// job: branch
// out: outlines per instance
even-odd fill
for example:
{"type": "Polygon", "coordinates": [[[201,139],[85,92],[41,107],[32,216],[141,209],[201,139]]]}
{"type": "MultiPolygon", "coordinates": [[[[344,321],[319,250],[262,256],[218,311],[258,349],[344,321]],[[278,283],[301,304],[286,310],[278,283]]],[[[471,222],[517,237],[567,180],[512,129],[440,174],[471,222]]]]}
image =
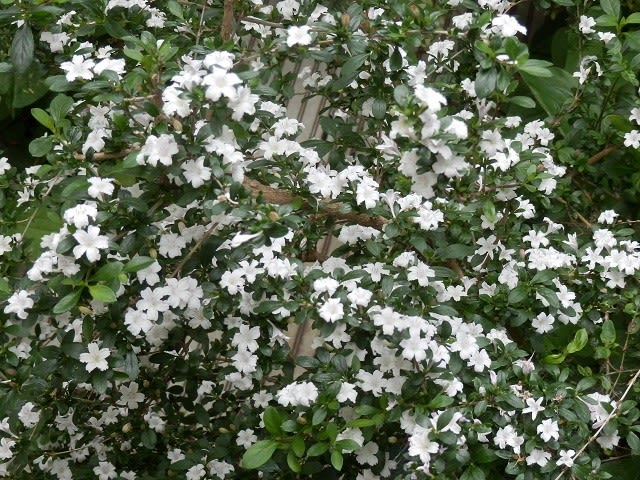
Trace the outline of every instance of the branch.
{"type": "MultiPolygon", "coordinates": [[[[102,161],[112,159],[122,158],[126,156],[134,150],[133,148],[127,148],[117,152],[111,152],[103,153],[105,152],[98,153],[94,153],[90,160],[97,161],[102,161]]],[[[87,160],[87,156],[78,152],[73,154],[74,159],[79,160],[87,160]]]]}
{"type": "MultiPolygon", "coordinates": [[[[320,201],[318,207],[319,211],[325,214],[337,221],[343,221],[357,224],[382,230],[388,220],[382,217],[352,212],[345,213],[341,212],[342,204],[338,203],[331,203],[327,201],[320,201]]],[[[281,205],[293,202],[296,198],[300,198],[288,191],[267,186],[255,180],[251,179],[245,178],[243,185],[253,192],[254,196],[261,194],[266,202],[274,204],[281,205]]]]}
{"type": "Polygon", "coordinates": [[[596,163],[611,153],[619,149],[622,145],[623,144],[619,143],[608,147],[597,153],[588,159],[587,164],[592,165],[596,163]]]}
{"type": "Polygon", "coordinates": [[[223,41],[229,40],[231,38],[233,31],[233,25],[234,15],[233,0],[224,0],[224,7],[222,24],[221,31],[221,36],[223,41]]]}

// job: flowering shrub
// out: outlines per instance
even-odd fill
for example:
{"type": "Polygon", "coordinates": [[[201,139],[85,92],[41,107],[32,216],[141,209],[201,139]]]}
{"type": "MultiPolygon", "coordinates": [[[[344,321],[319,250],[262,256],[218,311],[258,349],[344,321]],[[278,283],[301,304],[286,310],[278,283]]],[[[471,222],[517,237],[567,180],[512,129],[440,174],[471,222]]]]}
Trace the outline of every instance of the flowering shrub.
{"type": "Polygon", "coordinates": [[[628,478],[640,449],[638,396],[640,243],[636,239],[640,149],[640,15],[614,0],[540,2],[538,16],[551,12],[565,20],[548,46],[530,53],[528,45],[541,44],[523,12],[506,0],[410,2],[213,2],[125,0],[2,1],[3,30],[12,40],[0,69],[3,116],[27,107],[39,125],[28,146],[30,158],[0,159],[1,252],[0,476],[11,478],[99,479],[330,478],[343,479],[628,478]],[[286,106],[299,99],[323,105],[316,118],[322,134],[288,115],[286,106]],[[301,355],[289,332],[291,323],[314,328],[312,355],[301,355]]]}

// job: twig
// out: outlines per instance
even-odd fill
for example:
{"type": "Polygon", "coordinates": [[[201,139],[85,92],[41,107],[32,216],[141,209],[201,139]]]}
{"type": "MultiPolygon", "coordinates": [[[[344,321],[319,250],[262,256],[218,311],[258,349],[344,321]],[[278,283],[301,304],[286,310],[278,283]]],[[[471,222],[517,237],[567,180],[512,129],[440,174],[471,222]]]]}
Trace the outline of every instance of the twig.
{"type": "MultiPolygon", "coordinates": [[[[338,203],[330,203],[326,201],[320,201],[318,207],[322,212],[337,221],[345,221],[382,230],[388,220],[382,217],[350,212],[347,213],[341,212],[342,204],[338,203]]],[[[281,205],[293,202],[297,198],[301,198],[294,195],[291,192],[267,186],[255,180],[251,179],[245,178],[243,185],[253,192],[254,196],[261,194],[266,202],[274,204],[281,205]]]]}
{"type": "Polygon", "coordinates": [[[181,270],[184,266],[200,247],[205,240],[210,237],[213,232],[218,225],[219,224],[213,223],[211,226],[202,236],[190,250],[184,258],[179,262],[171,273],[167,278],[174,278],[181,270]]]}
{"type": "MultiPolygon", "coordinates": [[[[573,455],[572,461],[577,459],[593,441],[597,438],[608,423],[615,416],[618,409],[625,399],[640,375],[640,368],[628,383],[627,387],[625,391],[618,401],[616,408],[613,409],[605,419],[599,428],[580,449],[580,450],[573,455]]],[[[563,470],[556,476],[554,480],[560,480],[569,467],[565,466],[563,470]]]]}

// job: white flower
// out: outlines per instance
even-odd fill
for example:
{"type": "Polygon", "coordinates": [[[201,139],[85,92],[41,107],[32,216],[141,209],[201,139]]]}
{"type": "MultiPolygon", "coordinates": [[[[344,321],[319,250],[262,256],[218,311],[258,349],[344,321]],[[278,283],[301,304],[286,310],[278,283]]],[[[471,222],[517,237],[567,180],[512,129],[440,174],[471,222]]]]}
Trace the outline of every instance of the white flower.
{"type": "Polygon", "coordinates": [[[596,26],[596,22],[594,18],[583,15],[581,15],[580,17],[579,26],[579,31],[586,35],[587,34],[595,32],[595,31],[592,27],[596,26]]]}
{"type": "Polygon", "coordinates": [[[573,456],[575,455],[575,451],[571,449],[569,450],[560,450],[559,453],[560,457],[556,462],[557,466],[561,466],[563,465],[567,467],[572,467],[574,463],[573,460],[573,456]]]}
{"type": "Polygon", "coordinates": [[[530,454],[526,457],[526,461],[527,465],[531,465],[536,464],[541,467],[543,467],[547,464],[551,457],[551,453],[538,449],[533,449],[530,454]]]}
{"type": "Polygon", "coordinates": [[[236,440],[236,444],[245,448],[246,449],[250,447],[254,443],[257,441],[257,437],[254,433],[253,429],[246,429],[238,431],[236,440]]]}
{"type": "Polygon", "coordinates": [[[73,236],[79,244],[74,247],[73,251],[75,258],[78,259],[84,255],[91,263],[99,260],[101,256],[99,250],[108,248],[108,237],[101,235],[99,227],[93,226],[89,226],[87,231],[81,230],[76,231],[73,236]]]}
{"type": "Polygon", "coordinates": [[[79,358],[82,363],[86,363],[86,370],[90,372],[97,368],[99,370],[103,371],[107,370],[109,366],[106,360],[110,355],[110,352],[108,348],[102,348],[101,350],[97,342],[93,342],[88,345],[88,353],[84,353],[80,354],[79,358]]]}
{"type": "Polygon", "coordinates": [[[27,310],[33,308],[34,302],[29,296],[29,292],[25,290],[21,290],[16,292],[7,300],[7,304],[4,309],[4,313],[15,313],[21,319],[26,319],[28,315],[27,310]]]}
{"type": "Polygon", "coordinates": [[[513,17],[507,14],[499,15],[492,20],[492,29],[493,33],[499,35],[503,37],[509,37],[514,36],[518,33],[526,34],[527,31],[525,27],[519,24],[517,20],[513,17]]]}
{"type": "Polygon", "coordinates": [[[172,134],[162,134],[158,137],[152,134],[146,139],[145,144],[140,151],[136,159],[137,163],[141,165],[148,164],[154,166],[159,162],[164,165],[169,166],[172,164],[172,156],[178,153],[179,149],[176,141],[172,134]]]}
{"type": "Polygon", "coordinates": [[[632,130],[624,135],[624,147],[632,147],[638,149],[640,148],[640,131],[636,130],[632,130]]]}
{"type": "Polygon", "coordinates": [[[552,315],[543,313],[539,313],[537,317],[533,319],[531,323],[538,334],[543,334],[552,330],[555,319],[552,315]]]}
{"type": "Polygon", "coordinates": [[[95,64],[93,60],[89,59],[85,59],[82,55],[74,55],[71,61],[61,63],[60,67],[67,72],[65,76],[68,82],[72,82],[78,78],[89,80],[93,79],[94,75],[92,71],[95,64]]]}
{"type": "Polygon", "coordinates": [[[312,382],[294,382],[281,389],[276,395],[276,398],[279,404],[283,406],[309,406],[318,398],[318,389],[312,382]]]}
{"type": "Polygon", "coordinates": [[[0,160],[0,175],[4,175],[11,167],[11,166],[8,161],[8,157],[1,157],[0,160]]]}
{"type": "Polygon", "coordinates": [[[611,224],[616,220],[614,219],[620,215],[613,210],[608,210],[601,212],[597,220],[598,223],[602,223],[611,224]]]}
{"type": "Polygon", "coordinates": [[[109,462],[104,461],[100,461],[98,465],[92,469],[94,473],[98,478],[98,480],[108,480],[115,479],[118,475],[114,466],[114,465],[109,462]]]}
{"type": "Polygon", "coordinates": [[[287,46],[292,47],[295,45],[308,45],[312,42],[312,38],[310,34],[309,35],[310,27],[308,26],[290,26],[287,31],[287,41],[286,39],[287,46]]]}
{"type": "Polygon", "coordinates": [[[514,452],[519,455],[520,451],[520,447],[524,442],[524,438],[521,436],[519,436],[513,426],[508,425],[505,427],[499,428],[495,435],[494,442],[500,449],[504,449],[508,446],[512,447],[514,452]]]}
{"type": "Polygon", "coordinates": [[[121,397],[116,403],[119,405],[125,406],[130,409],[134,409],[137,408],[139,403],[144,401],[145,395],[138,391],[138,382],[131,382],[129,386],[120,385],[119,392],[121,393],[121,397]]]}
{"type": "Polygon", "coordinates": [[[537,432],[542,440],[546,442],[550,441],[552,438],[558,441],[559,437],[559,430],[558,423],[551,419],[544,419],[541,424],[537,426],[537,432]]]}
{"type": "Polygon", "coordinates": [[[102,199],[102,195],[112,195],[114,190],[113,180],[108,178],[90,177],[88,180],[90,184],[88,191],[89,196],[96,198],[102,199]]]}
{"type": "Polygon", "coordinates": [[[195,160],[188,160],[181,165],[185,179],[195,188],[202,186],[207,181],[211,179],[211,168],[204,166],[204,155],[195,160]]]}
{"type": "Polygon", "coordinates": [[[22,424],[27,428],[31,428],[35,426],[38,422],[40,418],[40,414],[38,411],[34,410],[35,406],[32,402],[28,402],[24,404],[18,414],[18,417],[22,424]]]}
{"type": "Polygon", "coordinates": [[[97,216],[97,207],[95,203],[91,202],[92,203],[80,204],[66,210],[63,215],[64,221],[69,224],[73,224],[77,228],[83,228],[89,225],[89,219],[95,220],[97,216]]]}
{"type": "Polygon", "coordinates": [[[343,306],[340,300],[335,298],[330,298],[317,310],[321,318],[327,322],[332,323],[342,319],[344,317],[344,313],[343,306]]]}

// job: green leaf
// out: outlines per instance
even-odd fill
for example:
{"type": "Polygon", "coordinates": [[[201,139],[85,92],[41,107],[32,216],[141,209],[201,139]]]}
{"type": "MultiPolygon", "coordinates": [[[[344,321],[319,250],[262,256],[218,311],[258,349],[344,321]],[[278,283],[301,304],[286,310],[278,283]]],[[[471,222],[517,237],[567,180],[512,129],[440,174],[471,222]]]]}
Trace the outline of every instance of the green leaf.
{"type": "Polygon", "coordinates": [[[625,23],[628,24],[640,24],[640,12],[635,12],[625,18],[625,23]]]}
{"type": "Polygon", "coordinates": [[[281,427],[282,419],[278,410],[274,407],[267,407],[264,412],[263,416],[263,420],[266,430],[273,435],[281,435],[282,431],[281,427]]]}
{"type": "Polygon", "coordinates": [[[600,4],[602,8],[605,13],[614,17],[618,19],[620,15],[620,4],[619,0],[600,0],[600,4]]]}
{"type": "Polygon", "coordinates": [[[520,303],[528,297],[529,295],[527,288],[523,285],[519,285],[519,286],[509,292],[508,297],[508,304],[515,305],[520,303]]]}
{"type": "Polygon", "coordinates": [[[102,302],[107,303],[111,303],[116,302],[117,298],[114,291],[110,288],[105,285],[89,285],[89,291],[93,299],[102,302]]]}
{"type": "Polygon", "coordinates": [[[334,468],[338,471],[342,471],[341,470],[343,466],[344,459],[342,453],[338,450],[332,450],[331,455],[331,463],[334,468]]]}
{"type": "Polygon", "coordinates": [[[569,73],[557,67],[550,67],[549,70],[552,74],[551,78],[537,77],[521,71],[522,78],[529,88],[540,106],[550,115],[556,115],[560,113],[563,108],[571,103],[574,91],[578,85],[578,81],[569,73]]]}
{"type": "Polygon", "coordinates": [[[600,336],[601,341],[607,346],[610,346],[614,344],[616,340],[616,332],[615,325],[612,320],[608,319],[603,322],[601,331],[600,336]]]}
{"type": "Polygon", "coordinates": [[[290,450],[287,454],[287,463],[291,471],[295,473],[300,473],[301,471],[301,466],[300,462],[292,450],[290,450]]]}
{"type": "Polygon", "coordinates": [[[583,349],[586,345],[588,341],[588,334],[586,329],[582,328],[577,331],[574,336],[573,340],[567,345],[566,349],[566,353],[571,354],[579,351],[583,349]]]}
{"type": "Polygon", "coordinates": [[[553,74],[549,69],[553,64],[547,61],[532,59],[528,59],[525,63],[517,67],[521,73],[523,72],[535,77],[551,78],[553,74]]]}
{"type": "Polygon", "coordinates": [[[80,298],[82,293],[82,289],[73,292],[61,298],[56,304],[53,308],[52,312],[55,314],[60,314],[68,311],[75,307],[78,302],[80,298]]]}
{"type": "Polygon", "coordinates": [[[153,449],[157,442],[157,436],[154,430],[147,429],[142,432],[141,437],[141,441],[144,447],[148,449],[153,449]]]}
{"type": "Polygon", "coordinates": [[[434,398],[427,404],[430,409],[440,409],[450,405],[455,401],[452,397],[445,395],[439,395],[434,398]]]}
{"type": "Polygon", "coordinates": [[[291,444],[291,449],[297,457],[301,457],[304,455],[305,449],[305,442],[303,437],[299,436],[295,436],[292,441],[291,444]]]}
{"type": "Polygon", "coordinates": [[[60,124],[68,114],[72,107],[74,102],[72,98],[62,94],[58,94],[52,101],[50,105],[49,110],[54,121],[56,125],[60,124]]]}
{"type": "Polygon", "coordinates": [[[181,5],[176,1],[174,0],[169,0],[167,4],[167,8],[169,12],[175,16],[180,19],[183,19],[183,13],[181,5]]]}
{"type": "Polygon", "coordinates": [[[90,280],[95,283],[102,282],[110,282],[114,280],[118,280],[119,275],[122,271],[124,267],[124,263],[117,261],[113,262],[110,262],[104,265],[92,276],[90,280]]]}
{"type": "Polygon", "coordinates": [[[386,115],[387,111],[387,107],[386,103],[383,99],[377,98],[373,101],[372,109],[372,113],[375,119],[384,119],[386,115]]]}
{"type": "Polygon", "coordinates": [[[325,407],[324,406],[320,406],[313,414],[312,419],[312,425],[318,425],[322,423],[325,419],[327,415],[327,411],[325,407]]]}
{"type": "Polygon", "coordinates": [[[146,268],[155,262],[155,259],[145,256],[136,256],[124,265],[123,270],[128,273],[133,273],[142,270],[146,268]]]}
{"type": "Polygon", "coordinates": [[[398,71],[402,68],[403,62],[403,58],[399,48],[395,48],[390,57],[389,62],[389,68],[393,71],[398,71]]]}
{"type": "Polygon", "coordinates": [[[490,200],[486,200],[483,206],[483,213],[486,219],[491,223],[496,223],[497,219],[496,211],[494,203],[490,200]]]}
{"type": "Polygon", "coordinates": [[[393,93],[395,102],[400,106],[404,107],[408,105],[409,99],[411,93],[409,89],[406,85],[402,84],[394,88],[394,92],[393,93]]]}
{"type": "Polygon", "coordinates": [[[335,448],[339,448],[342,452],[343,451],[349,452],[357,450],[361,448],[361,445],[357,442],[351,439],[342,439],[344,440],[340,440],[335,443],[335,448]]]}
{"type": "Polygon", "coordinates": [[[271,440],[261,440],[252,445],[245,453],[242,458],[241,465],[243,468],[250,469],[257,469],[269,461],[278,447],[278,442],[271,440]]]}
{"type": "Polygon", "coordinates": [[[362,53],[349,58],[343,65],[340,71],[340,76],[332,85],[333,90],[341,90],[350,84],[356,77],[360,68],[364,63],[369,54],[367,53],[362,53]]]}
{"type": "Polygon", "coordinates": [[[483,470],[479,467],[472,464],[466,469],[460,477],[460,480],[485,480],[485,475],[483,470]]]}
{"type": "Polygon", "coordinates": [[[323,455],[329,448],[329,444],[326,442],[318,442],[313,445],[309,448],[307,452],[307,456],[311,457],[323,455]]]}
{"type": "Polygon", "coordinates": [[[31,111],[32,116],[42,125],[49,130],[53,132],[55,131],[55,127],[53,119],[47,112],[40,108],[32,108],[31,111]]]}
{"type": "Polygon", "coordinates": [[[563,353],[559,353],[555,354],[552,354],[548,355],[543,358],[543,362],[554,365],[560,364],[565,361],[566,355],[563,353]]]}
{"type": "Polygon", "coordinates": [[[637,434],[633,432],[629,432],[626,437],[627,444],[628,444],[631,449],[631,455],[636,456],[640,455],[640,439],[637,434]]]}
{"type": "Polygon", "coordinates": [[[11,46],[10,51],[11,61],[17,73],[24,73],[33,62],[35,49],[33,33],[29,25],[25,23],[15,34],[11,46]]]}
{"type": "Polygon", "coordinates": [[[128,350],[125,356],[124,367],[124,371],[128,376],[131,381],[135,380],[138,376],[139,372],[139,364],[138,359],[136,353],[131,350],[128,350]]]}
{"type": "Polygon", "coordinates": [[[489,96],[494,91],[496,87],[497,77],[497,71],[494,67],[490,69],[481,70],[477,73],[475,81],[475,89],[477,94],[479,98],[485,98],[489,96]]]}
{"type": "Polygon", "coordinates": [[[43,157],[47,155],[51,151],[53,147],[53,137],[40,137],[33,140],[29,143],[29,152],[32,156],[37,157],[43,157]]]}
{"type": "Polygon", "coordinates": [[[527,96],[515,96],[508,98],[508,102],[519,106],[524,108],[531,109],[536,107],[535,101],[531,98],[527,96]]]}

